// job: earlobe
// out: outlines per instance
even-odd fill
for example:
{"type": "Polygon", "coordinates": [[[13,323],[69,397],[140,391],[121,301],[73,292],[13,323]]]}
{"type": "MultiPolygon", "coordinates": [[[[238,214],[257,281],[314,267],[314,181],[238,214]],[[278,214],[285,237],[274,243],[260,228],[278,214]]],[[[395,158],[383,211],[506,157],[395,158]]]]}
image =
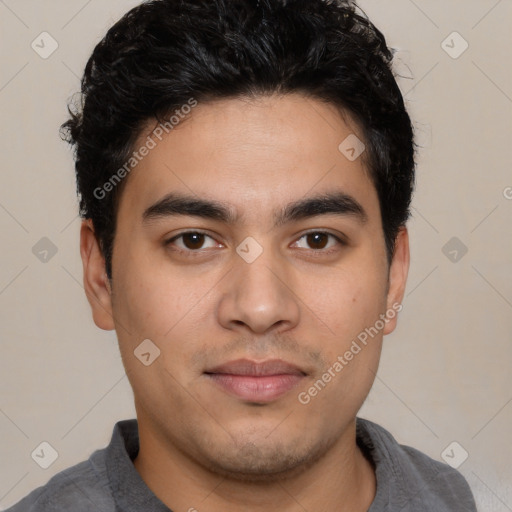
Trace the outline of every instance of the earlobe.
{"type": "Polygon", "coordinates": [[[387,313],[388,321],[383,331],[384,335],[390,334],[396,328],[398,312],[402,309],[401,304],[404,296],[408,273],[410,260],[409,242],[408,231],[404,225],[399,231],[396,238],[394,252],[389,271],[389,284],[387,296],[387,313]]]}
{"type": "Polygon", "coordinates": [[[96,325],[102,329],[107,330],[113,330],[115,327],[112,311],[111,288],[105,269],[105,261],[97,239],[96,238],[91,218],[82,221],[80,236],[80,249],[83,266],[83,279],[85,292],[92,309],[93,319],[96,325]]]}

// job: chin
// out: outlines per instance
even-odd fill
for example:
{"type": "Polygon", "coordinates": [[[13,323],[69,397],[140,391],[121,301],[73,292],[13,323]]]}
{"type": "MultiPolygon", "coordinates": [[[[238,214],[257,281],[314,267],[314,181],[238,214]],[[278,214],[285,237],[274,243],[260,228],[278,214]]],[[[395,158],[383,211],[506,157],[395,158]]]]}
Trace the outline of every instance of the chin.
{"type": "Polygon", "coordinates": [[[215,443],[216,453],[203,454],[203,465],[210,471],[227,479],[248,482],[269,482],[279,480],[284,480],[295,477],[309,468],[325,455],[330,448],[330,444],[321,441],[311,444],[305,444],[303,439],[289,440],[286,444],[282,441],[270,443],[268,439],[263,438],[260,443],[251,441],[247,442],[234,442],[229,446],[221,446],[215,443]]]}

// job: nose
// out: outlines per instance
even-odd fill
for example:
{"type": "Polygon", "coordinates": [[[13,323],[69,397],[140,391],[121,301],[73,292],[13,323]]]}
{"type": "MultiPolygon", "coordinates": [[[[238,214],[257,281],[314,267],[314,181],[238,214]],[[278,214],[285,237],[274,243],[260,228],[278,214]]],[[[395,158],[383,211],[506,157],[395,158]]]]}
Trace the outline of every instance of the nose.
{"type": "Polygon", "coordinates": [[[291,276],[291,272],[287,271],[285,262],[280,263],[268,253],[264,252],[256,261],[248,263],[239,257],[227,278],[217,311],[219,323],[225,328],[232,329],[246,328],[257,334],[263,334],[274,330],[285,331],[294,327],[298,324],[300,316],[299,300],[294,291],[291,276]]]}

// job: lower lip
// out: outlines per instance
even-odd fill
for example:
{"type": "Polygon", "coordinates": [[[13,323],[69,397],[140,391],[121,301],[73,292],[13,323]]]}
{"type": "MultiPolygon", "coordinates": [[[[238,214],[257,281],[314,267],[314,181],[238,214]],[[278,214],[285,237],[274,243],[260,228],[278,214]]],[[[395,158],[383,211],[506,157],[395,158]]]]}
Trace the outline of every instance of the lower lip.
{"type": "Polygon", "coordinates": [[[252,402],[267,403],[277,399],[291,390],[303,379],[303,375],[289,374],[262,376],[234,375],[230,374],[208,374],[209,377],[226,392],[241,399],[252,402]]]}

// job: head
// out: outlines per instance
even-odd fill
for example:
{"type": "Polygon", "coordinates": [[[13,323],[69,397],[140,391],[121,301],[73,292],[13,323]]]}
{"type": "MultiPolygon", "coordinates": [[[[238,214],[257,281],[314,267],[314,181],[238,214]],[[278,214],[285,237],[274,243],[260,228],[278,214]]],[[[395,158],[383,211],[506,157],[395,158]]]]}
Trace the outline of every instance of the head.
{"type": "Polygon", "coordinates": [[[70,109],[71,117],[62,127],[76,150],[76,173],[82,218],[81,246],[86,290],[97,326],[117,331],[121,353],[134,392],[139,422],[169,446],[178,445],[196,462],[225,475],[254,479],[288,472],[316,460],[339,440],[369,392],[379,361],[382,337],[394,329],[408,270],[407,220],[414,180],[414,153],[411,123],[391,69],[392,55],[382,34],[350,2],[319,0],[154,0],[132,10],[113,26],[95,49],[86,66],[79,103],[70,109]],[[291,366],[268,386],[278,388],[272,396],[250,396],[222,377],[224,363],[241,360],[259,361],[280,360],[291,366]],[[151,355],[147,366],[135,355],[143,339],[151,355]]]}

